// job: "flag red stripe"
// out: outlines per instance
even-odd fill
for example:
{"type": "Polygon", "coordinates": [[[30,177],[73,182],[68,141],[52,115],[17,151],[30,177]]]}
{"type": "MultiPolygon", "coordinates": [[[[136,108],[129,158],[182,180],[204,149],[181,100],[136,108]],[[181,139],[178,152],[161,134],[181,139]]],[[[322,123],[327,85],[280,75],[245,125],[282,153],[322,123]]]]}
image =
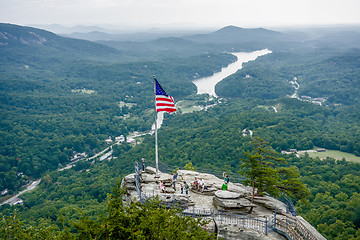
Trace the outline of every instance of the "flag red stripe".
{"type": "Polygon", "coordinates": [[[173,100],[168,98],[158,97],[157,96],[156,101],[164,101],[173,102],[173,100]]]}
{"type": "Polygon", "coordinates": [[[165,111],[171,113],[169,112],[174,112],[177,110],[174,108],[159,108],[161,109],[157,109],[157,112],[165,111]]]}
{"type": "Polygon", "coordinates": [[[168,103],[156,103],[156,106],[165,106],[174,107],[176,106],[172,103],[166,104],[168,103]]]}

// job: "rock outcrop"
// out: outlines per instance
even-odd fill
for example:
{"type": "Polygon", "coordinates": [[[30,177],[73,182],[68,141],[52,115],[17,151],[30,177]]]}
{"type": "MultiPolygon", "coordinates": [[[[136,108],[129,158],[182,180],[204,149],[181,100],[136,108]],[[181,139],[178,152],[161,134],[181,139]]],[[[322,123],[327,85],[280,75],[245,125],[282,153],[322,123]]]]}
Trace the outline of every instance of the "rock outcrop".
{"type": "MultiPolygon", "coordinates": [[[[255,197],[254,198],[254,202],[255,204],[260,205],[272,211],[275,211],[276,208],[277,213],[286,213],[287,208],[286,204],[274,198],[267,196],[260,196],[262,197],[257,196],[255,197]]],[[[251,200],[251,197],[247,197],[247,199],[251,200]]]]}
{"type": "MultiPolygon", "coordinates": [[[[184,210],[184,214],[195,216],[202,216],[212,220],[208,225],[208,231],[216,231],[217,235],[226,239],[285,239],[282,235],[270,230],[275,218],[275,208],[279,220],[287,217],[279,214],[285,214],[287,209],[286,205],[282,202],[269,196],[255,197],[253,203],[250,201],[252,192],[251,188],[238,183],[229,182],[227,191],[220,190],[224,180],[210,174],[187,170],[178,170],[178,176],[174,187],[171,174],[159,172],[159,176],[155,177],[156,169],[149,167],[140,173],[138,186],[141,191],[141,199],[157,196],[165,204],[171,206],[177,204],[184,210]],[[202,179],[205,183],[204,191],[195,188],[193,185],[195,178],[202,179]],[[190,186],[191,190],[186,195],[185,187],[181,193],[181,185],[184,186],[185,182],[190,186]],[[164,194],[160,189],[160,181],[164,184],[166,190],[164,194]]],[[[140,197],[136,189],[136,174],[130,174],[122,179],[122,187],[127,191],[123,198],[124,202],[139,201],[140,197]]],[[[321,236],[322,235],[315,231],[317,236],[321,236]]],[[[301,221],[306,221],[301,218],[301,221]]]]}
{"type": "Polygon", "coordinates": [[[214,196],[213,198],[213,202],[214,206],[218,209],[230,210],[235,209],[243,210],[249,212],[251,212],[254,207],[258,207],[256,205],[252,203],[248,200],[243,197],[241,197],[241,194],[236,192],[232,192],[228,191],[219,190],[217,191],[216,191],[214,196]]]}

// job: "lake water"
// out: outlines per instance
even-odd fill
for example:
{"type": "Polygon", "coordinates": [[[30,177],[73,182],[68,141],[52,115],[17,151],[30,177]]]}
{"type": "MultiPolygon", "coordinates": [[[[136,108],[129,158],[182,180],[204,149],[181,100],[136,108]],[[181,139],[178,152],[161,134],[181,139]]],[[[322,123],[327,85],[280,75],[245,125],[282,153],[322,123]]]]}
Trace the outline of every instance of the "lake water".
{"type": "Polygon", "coordinates": [[[215,92],[215,85],[222,80],[231,75],[235,73],[242,68],[242,64],[256,59],[257,57],[271,53],[271,51],[267,49],[262,49],[264,50],[260,50],[251,52],[244,52],[230,53],[237,57],[237,61],[228,65],[227,67],[222,68],[220,72],[214,73],[212,76],[198,79],[193,81],[193,82],[197,87],[197,94],[201,94],[208,93],[208,94],[216,97],[217,96],[215,92]]]}

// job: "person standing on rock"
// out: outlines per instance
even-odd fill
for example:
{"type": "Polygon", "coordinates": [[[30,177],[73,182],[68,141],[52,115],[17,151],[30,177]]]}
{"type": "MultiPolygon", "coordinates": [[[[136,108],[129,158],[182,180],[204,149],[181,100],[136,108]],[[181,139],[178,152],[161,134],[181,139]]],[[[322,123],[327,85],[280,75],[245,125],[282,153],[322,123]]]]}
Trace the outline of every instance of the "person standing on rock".
{"type": "Polygon", "coordinates": [[[225,191],[227,190],[227,183],[225,181],[222,186],[222,190],[225,191]]]}
{"type": "Polygon", "coordinates": [[[223,173],[224,180],[226,183],[227,184],[228,184],[230,180],[227,174],[226,176],[224,171],[223,173]]]}
{"type": "Polygon", "coordinates": [[[165,186],[163,182],[164,181],[160,181],[160,189],[162,193],[165,193],[166,191],[165,186]]]}
{"type": "Polygon", "coordinates": [[[186,194],[187,195],[188,195],[189,187],[189,186],[186,182],[185,180],[184,182],[184,186],[186,194]]]}
{"type": "Polygon", "coordinates": [[[176,173],[171,174],[173,175],[172,180],[173,188],[175,192],[176,190],[176,182],[178,174],[176,173]]]}
{"type": "Polygon", "coordinates": [[[143,158],[141,159],[142,163],[142,171],[145,171],[145,159],[143,158]]]}

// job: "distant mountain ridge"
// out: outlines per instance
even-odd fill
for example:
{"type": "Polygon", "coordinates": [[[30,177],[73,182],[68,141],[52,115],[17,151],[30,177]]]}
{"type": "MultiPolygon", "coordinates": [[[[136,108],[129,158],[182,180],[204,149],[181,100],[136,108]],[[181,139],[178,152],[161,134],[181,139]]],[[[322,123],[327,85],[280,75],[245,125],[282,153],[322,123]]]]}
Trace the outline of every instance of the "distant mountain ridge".
{"type": "Polygon", "coordinates": [[[84,40],[74,39],[62,37],[48,31],[35,28],[16,25],[4,23],[0,23],[0,54],[6,56],[21,56],[25,57],[29,55],[33,55],[37,56],[41,55],[46,57],[55,56],[84,58],[94,56],[102,56],[114,54],[118,54],[119,51],[108,46],[84,40]]]}
{"type": "Polygon", "coordinates": [[[0,46],[12,46],[19,45],[17,46],[26,45],[42,45],[46,42],[50,40],[56,39],[56,34],[47,31],[34,28],[30,27],[26,27],[10,24],[0,23],[0,46]]]}
{"type": "MultiPolygon", "coordinates": [[[[92,41],[124,41],[143,42],[155,40],[159,38],[177,37],[180,38],[185,35],[189,35],[194,34],[194,31],[178,31],[180,32],[172,31],[147,32],[125,33],[110,33],[103,31],[91,31],[89,32],[76,32],[61,34],[61,36],[87,40],[92,41]]],[[[203,32],[205,31],[200,31],[203,32]]]]}
{"type": "Polygon", "coordinates": [[[97,26],[77,25],[78,26],[68,27],[57,24],[52,24],[50,25],[32,25],[32,27],[43,29],[48,31],[53,32],[59,35],[64,34],[68,34],[76,32],[83,33],[91,32],[95,31],[109,33],[111,32],[111,30],[101,27],[97,26]]]}
{"type": "Polygon", "coordinates": [[[230,25],[213,32],[199,33],[201,34],[185,33],[181,34],[181,32],[141,32],[129,34],[113,34],[102,31],[80,32],[75,32],[63,35],[63,36],[92,41],[123,41],[146,42],[155,40],[161,38],[165,39],[168,38],[179,38],[196,43],[207,44],[218,44],[239,43],[260,42],[287,41],[289,38],[286,34],[262,28],[242,28],[230,25]]]}
{"type": "Polygon", "coordinates": [[[184,37],[185,39],[201,43],[222,43],[220,44],[229,43],[243,43],[248,42],[275,41],[273,40],[280,41],[288,39],[285,34],[278,32],[261,28],[242,28],[230,25],[232,26],[227,26],[216,31],[208,34],[201,34],[188,36],[184,37]]]}

